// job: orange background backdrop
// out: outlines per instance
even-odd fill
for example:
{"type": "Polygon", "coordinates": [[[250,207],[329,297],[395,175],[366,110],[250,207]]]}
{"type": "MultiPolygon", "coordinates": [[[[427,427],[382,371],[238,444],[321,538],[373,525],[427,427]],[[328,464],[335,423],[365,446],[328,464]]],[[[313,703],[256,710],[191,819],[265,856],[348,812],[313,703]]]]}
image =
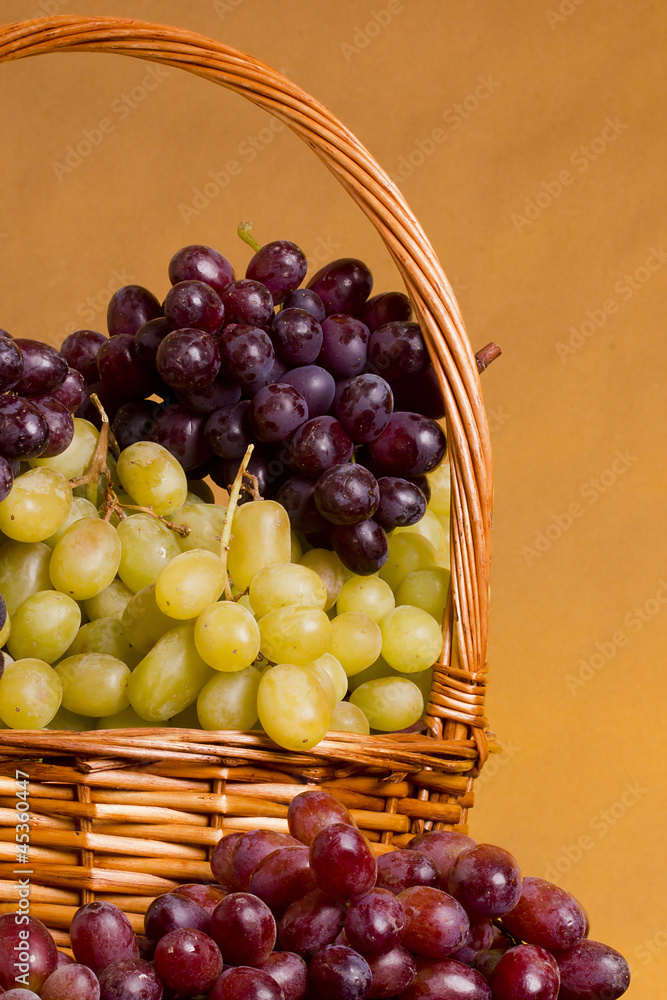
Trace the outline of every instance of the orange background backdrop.
{"type": "MultiPolygon", "coordinates": [[[[505,353],[483,377],[495,453],[496,489],[489,716],[506,752],[491,761],[480,780],[470,826],[475,837],[512,849],[527,872],[555,879],[580,897],[592,917],[592,936],[624,951],[635,974],[628,998],[658,998],[667,978],[667,919],[664,866],[658,862],[664,835],[664,635],[667,613],[664,317],[667,311],[664,162],[666,9],[663,0],[438,0],[319,1],[220,0],[187,4],[169,0],[3,0],[3,21],[56,12],[132,16],[189,27],[250,52],[286,73],[340,116],[398,181],[431,238],[458,295],[475,350],[493,338],[505,353]]],[[[83,325],[103,329],[107,297],[119,285],[133,280],[165,294],[167,261],[179,246],[198,241],[216,246],[243,269],[250,253],[234,236],[238,221],[252,218],[260,242],[283,237],[298,242],[315,264],[339,255],[361,256],[373,266],[378,292],[397,282],[390,258],[351,200],[288,129],[267,133],[267,116],[240,99],[196,78],[117,57],[58,55],[1,67],[0,324],[16,335],[59,341],[83,325]],[[237,176],[225,175],[230,159],[242,163],[237,176]]]]}

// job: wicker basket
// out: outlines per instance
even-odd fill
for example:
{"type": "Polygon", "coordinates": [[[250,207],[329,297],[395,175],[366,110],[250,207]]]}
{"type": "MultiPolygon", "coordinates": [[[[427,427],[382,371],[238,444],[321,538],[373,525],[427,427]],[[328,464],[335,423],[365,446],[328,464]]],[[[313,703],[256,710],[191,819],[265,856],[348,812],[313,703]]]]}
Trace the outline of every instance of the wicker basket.
{"type": "Polygon", "coordinates": [[[149,900],[180,882],[210,879],[209,852],[222,834],[261,826],[286,831],[287,805],[293,796],[315,782],[333,793],[352,810],[359,826],[380,851],[405,844],[414,833],[433,827],[465,830],[473,780],[494,745],[484,714],[492,489],[489,431],[480,393],[478,368],[452,291],[428,241],[397,188],[361,144],[333,115],[296,85],[252,57],[185,30],[111,17],[60,16],[12,24],[0,29],[0,62],[53,52],[113,52],[184,69],[241,94],[288,125],[329,168],[379,231],[403,278],[426,339],[445,399],[452,478],[452,594],[445,614],[443,652],[436,667],[426,717],[427,733],[364,737],[333,733],[307,753],[281,751],[262,733],[159,729],[80,733],[0,731],[0,912],[16,909],[19,878],[30,879],[30,913],[48,923],[60,945],[68,945],[67,927],[76,906],[97,898],[118,902],[140,929],[149,900]],[[29,776],[30,845],[27,863],[17,855],[17,773],[29,776]]]}

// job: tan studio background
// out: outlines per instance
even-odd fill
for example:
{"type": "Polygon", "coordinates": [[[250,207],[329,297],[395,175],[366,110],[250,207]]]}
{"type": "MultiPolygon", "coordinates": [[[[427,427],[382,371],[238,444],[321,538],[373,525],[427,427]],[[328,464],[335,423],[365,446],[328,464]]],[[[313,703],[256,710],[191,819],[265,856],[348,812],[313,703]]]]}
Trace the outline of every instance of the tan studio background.
{"type": "MultiPolygon", "coordinates": [[[[5,22],[46,13],[114,14],[185,26],[246,50],[286,73],[327,105],[356,133],[397,181],[422,222],[458,294],[474,349],[496,339],[504,354],[482,377],[495,454],[496,484],[489,716],[506,752],[491,761],[479,781],[470,832],[514,851],[526,872],[557,880],[584,901],[595,937],[621,949],[633,967],[632,999],[667,997],[667,918],[664,858],[665,630],[667,614],[665,338],[667,247],[665,228],[665,8],[663,0],[287,0],[110,0],[3,0],[0,15],[5,22]]],[[[239,220],[252,219],[260,242],[285,237],[300,243],[314,264],[342,255],[361,256],[373,266],[378,292],[397,282],[390,258],[351,200],[298,140],[248,103],[193,77],[117,56],[52,55],[0,68],[0,324],[15,335],[59,341],[84,325],[102,329],[109,293],[134,280],[165,295],[167,262],[178,247],[195,241],[215,245],[243,271],[250,253],[234,234],[239,220]]]]}

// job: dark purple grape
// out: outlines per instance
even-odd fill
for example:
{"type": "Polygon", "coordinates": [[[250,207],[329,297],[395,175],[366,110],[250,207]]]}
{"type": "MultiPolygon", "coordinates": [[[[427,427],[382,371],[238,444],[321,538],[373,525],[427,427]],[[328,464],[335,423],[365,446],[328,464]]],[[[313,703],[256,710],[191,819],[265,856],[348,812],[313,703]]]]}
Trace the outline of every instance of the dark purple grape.
{"type": "Polygon", "coordinates": [[[307,847],[294,845],[277,849],[263,858],[253,870],[249,883],[249,891],[263,900],[276,916],[280,916],[292,903],[316,888],[309,864],[309,851],[307,847]]]}
{"type": "Polygon", "coordinates": [[[290,477],[281,487],[276,495],[276,499],[287,511],[292,529],[307,535],[324,529],[327,523],[317,509],[314,498],[314,493],[316,481],[308,477],[299,475],[290,477]]]}
{"type": "Polygon", "coordinates": [[[557,962],[548,951],[537,946],[523,944],[509,949],[503,954],[494,969],[491,979],[491,984],[494,1000],[556,1000],[560,996],[559,991],[560,976],[557,962]]]}
{"type": "MultiPolygon", "coordinates": [[[[41,1000],[100,1000],[100,985],[94,973],[86,966],[75,963],[70,959],[69,963],[57,967],[42,986],[40,993],[41,1000]]],[[[105,996],[102,1000],[109,1000],[105,996]]]]}
{"type": "Polygon", "coordinates": [[[122,334],[134,336],[140,327],[150,320],[162,315],[163,311],[161,305],[155,296],[147,289],[138,285],[131,284],[120,288],[111,297],[107,311],[107,324],[110,338],[122,334]]]}
{"type": "Polygon", "coordinates": [[[441,830],[443,831],[432,831],[417,835],[407,844],[407,848],[413,851],[417,851],[428,856],[435,865],[440,879],[440,888],[446,890],[449,872],[458,855],[476,844],[472,838],[459,832],[441,830]]]}
{"type": "Polygon", "coordinates": [[[27,459],[39,456],[48,445],[49,435],[48,423],[40,410],[29,401],[16,396],[0,396],[0,454],[7,459],[27,459]]]}
{"type": "Polygon", "coordinates": [[[173,285],[186,280],[197,280],[205,283],[210,286],[220,295],[224,290],[234,279],[234,271],[230,262],[215,249],[202,245],[189,245],[176,252],[169,263],[169,279],[173,285]]]}
{"type": "Polygon", "coordinates": [[[69,413],[73,413],[81,406],[85,399],[86,395],[86,383],[82,374],[70,366],[63,382],[49,394],[64,406],[69,413]]]}
{"type": "Polygon", "coordinates": [[[352,439],[356,443],[368,443],[377,439],[385,429],[391,416],[393,407],[393,396],[391,388],[385,380],[379,376],[371,374],[363,374],[352,378],[343,385],[336,399],[336,415],[352,439]]]}
{"type": "Polygon", "coordinates": [[[362,261],[352,258],[342,258],[324,265],[309,281],[307,287],[316,292],[322,301],[327,315],[338,313],[357,314],[361,309],[372,291],[373,281],[371,272],[362,261]]]}
{"type": "Polygon", "coordinates": [[[224,330],[219,342],[222,371],[230,378],[239,383],[246,389],[259,388],[267,384],[275,358],[274,350],[269,335],[263,330],[253,326],[230,323],[224,330]]]}
{"type": "Polygon", "coordinates": [[[438,421],[445,416],[445,405],[441,389],[434,368],[430,365],[426,370],[418,375],[389,379],[394,395],[394,405],[397,410],[417,412],[438,421]]]}
{"type": "Polygon", "coordinates": [[[373,888],[367,895],[351,904],[348,910],[345,923],[345,935],[350,946],[365,956],[376,956],[391,950],[398,946],[402,938],[405,924],[405,915],[401,903],[392,892],[381,888],[373,888]]]}
{"type": "Polygon", "coordinates": [[[198,280],[185,280],[174,285],[167,294],[164,304],[164,314],[175,330],[194,328],[210,334],[217,334],[223,324],[225,312],[220,296],[210,285],[198,280]]]}
{"type": "Polygon", "coordinates": [[[176,390],[193,390],[200,389],[212,383],[218,374],[220,367],[220,355],[216,341],[210,334],[197,329],[183,329],[174,330],[163,339],[158,349],[156,357],[156,366],[159,374],[167,386],[176,390]]]}
{"type": "Polygon", "coordinates": [[[365,958],[349,947],[332,944],[324,948],[315,955],[309,967],[309,978],[318,1000],[363,1000],[368,994],[372,984],[372,976],[370,968],[365,958]]]}
{"type": "Polygon", "coordinates": [[[200,930],[187,927],[173,930],[160,939],[155,949],[154,965],[162,983],[174,992],[190,996],[208,992],[223,971],[223,961],[219,946],[209,935],[200,930]]]}
{"type": "Polygon", "coordinates": [[[208,1000],[284,1000],[284,995],[279,985],[268,973],[253,967],[244,966],[225,970],[208,993],[208,1000]]]}
{"type": "Polygon", "coordinates": [[[218,375],[214,381],[200,389],[192,390],[175,390],[179,400],[193,411],[207,416],[225,407],[234,406],[241,399],[241,387],[228,379],[223,375],[218,375]]]}
{"type": "Polygon", "coordinates": [[[214,885],[197,883],[187,883],[178,886],[177,888],[170,891],[174,894],[192,899],[200,905],[210,913],[212,913],[220,901],[227,894],[226,890],[214,885]]]}
{"type": "Polygon", "coordinates": [[[0,393],[3,393],[15,387],[22,377],[24,369],[24,362],[22,353],[20,349],[13,340],[6,337],[0,337],[0,393]]]}
{"type": "Polygon", "coordinates": [[[71,442],[74,435],[74,423],[71,415],[67,408],[52,395],[34,396],[31,401],[44,417],[49,429],[49,438],[47,446],[41,453],[41,457],[53,457],[64,452],[71,442]]]}
{"type": "Polygon", "coordinates": [[[346,567],[356,575],[370,575],[378,571],[388,559],[388,540],[384,529],[372,518],[355,525],[334,527],[331,534],[331,542],[334,550],[346,567]]]}
{"type": "Polygon", "coordinates": [[[287,440],[296,429],[308,420],[308,409],[304,397],[292,385],[279,383],[269,385],[259,390],[253,398],[250,413],[250,422],[256,436],[263,443],[277,443],[287,440]]]}
{"type": "Polygon", "coordinates": [[[379,490],[379,504],[374,515],[376,520],[388,531],[396,527],[402,527],[414,524],[421,520],[425,513],[427,504],[426,498],[421,490],[417,486],[405,479],[394,477],[381,477],[377,482],[379,490]]]}
{"type": "Polygon", "coordinates": [[[176,403],[156,408],[154,418],[150,431],[150,439],[166,448],[179,462],[186,471],[190,472],[207,462],[211,455],[211,451],[205,435],[206,416],[195,413],[181,403],[176,403]]]}
{"type": "Polygon", "coordinates": [[[229,284],[221,296],[227,324],[239,324],[262,328],[269,325],[274,315],[274,303],[270,292],[264,285],[257,281],[246,279],[240,279],[229,284]]]}
{"type": "Polygon", "coordinates": [[[451,867],[448,879],[448,890],[465,908],[471,917],[476,919],[501,916],[515,907],[521,895],[522,880],[520,868],[515,858],[508,852],[501,848],[486,844],[478,844],[460,853],[451,867]]]}
{"type": "Polygon", "coordinates": [[[382,435],[368,446],[373,470],[390,476],[409,477],[421,475],[434,469],[442,460],[446,452],[446,439],[444,433],[437,423],[417,413],[394,411],[382,435]]]}
{"type": "MultiPolygon", "coordinates": [[[[12,468],[7,460],[0,454],[0,502],[6,498],[11,490],[14,480],[14,476],[12,468]]],[[[0,629],[3,627],[4,621],[0,622],[0,629]]]]}
{"type": "Polygon", "coordinates": [[[165,893],[155,898],[150,904],[144,916],[144,922],[145,934],[149,941],[157,942],[170,932],[180,929],[190,928],[208,933],[211,919],[211,915],[199,904],[188,897],[181,896],[171,893],[165,893]]]}
{"type": "Polygon", "coordinates": [[[372,370],[389,380],[421,373],[424,371],[429,361],[428,355],[421,331],[418,324],[409,322],[390,322],[378,328],[371,334],[368,344],[368,360],[372,370]]]}
{"type": "Polygon", "coordinates": [[[357,900],[368,893],[375,885],[378,870],[376,857],[368,842],[359,830],[344,823],[333,823],[318,833],[310,847],[310,865],[318,888],[334,899],[341,901],[357,900]]]}
{"type": "Polygon", "coordinates": [[[86,398],[74,415],[87,420],[92,423],[99,429],[101,425],[101,419],[98,409],[91,400],[92,393],[97,395],[110,421],[113,420],[119,408],[127,401],[127,397],[119,394],[110,388],[101,380],[88,386],[86,398]]]}
{"type": "Polygon", "coordinates": [[[380,955],[367,957],[372,976],[372,986],[370,991],[367,995],[369,1000],[384,1000],[395,997],[408,989],[414,979],[416,970],[416,962],[411,953],[399,945],[390,951],[380,955]]]}
{"type": "Polygon", "coordinates": [[[210,861],[213,876],[218,884],[227,892],[236,892],[241,888],[235,875],[232,862],[233,854],[236,845],[243,835],[242,833],[233,833],[221,837],[218,841],[213,850],[210,861]]]}
{"type": "Polygon", "coordinates": [[[290,458],[293,465],[300,471],[309,476],[318,477],[327,469],[334,465],[349,462],[353,452],[353,443],[338,420],[329,416],[321,416],[310,420],[301,426],[295,433],[292,439],[290,449],[290,458]]]}
{"type": "Polygon", "coordinates": [[[259,968],[273,978],[283,992],[284,1000],[304,1000],[308,987],[308,967],[300,956],[292,952],[274,951],[259,968]]]}
{"type": "Polygon", "coordinates": [[[472,922],[463,945],[451,957],[458,961],[468,964],[473,964],[480,955],[491,947],[494,937],[495,928],[489,919],[472,922]]]}
{"type": "Polygon", "coordinates": [[[76,962],[87,966],[97,973],[113,962],[125,959],[131,960],[138,958],[138,944],[130,921],[120,908],[111,903],[98,901],[86,904],[78,909],[72,919],[70,930],[70,938],[76,962]]]}
{"type": "Polygon", "coordinates": [[[353,525],[372,517],[380,500],[378,485],[372,473],[362,466],[354,463],[347,463],[330,467],[318,478],[313,497],[318,510],[326,520],[337,525],[353,525]]]}
{"type": "Polygon", "coordinates": [[[156,376],[153,369],[137,358],[134,346],[134,335],[120,333],[108,340],[100,347],[97,359],[100,378],[107,388],[127,400],[133,398],[145,398],[153,393],[156,383],[156,376]]]}
{"type": "Polygon", "coordinates": [[[319,322],[305,310],[296,308],[283,309],[274,318],[271,329],[271,338],[277,353],[283,360],[291,366],[309,365],[318,358],[323,344],[323,332],[319,322]]]}
{"type": "Polygon", "coordinates": [[[254,440],[249,420],[252,402],[244,400],[235,405],[222,408],[211,415],[205,425],[205,437],[208,444],[213,453],[225,459],[241,458],[245,453],[249,444],[254,440]]]}
{"type": "Polygon", "coordinates": [[[436,888],[439,886],[439,877],[435,863],[419,851],[403,849],[399,851],[389,852],[378,857],[378,871],[377,886],[388,890],[397,895],[406,889],[415,886],[428,886],[436,888]]]}
{"type": "Polygon", "coordinates": [[[446,1000],[492,1000],[491,989],[483,976],[477,971],[464,964],[449,958],[441,960],[425,959],[417,959],[417,970],[412,985],[401,994],[398,1000],[429,1000],[429,998],[446,998],[446,1000]]]}
{"type": "Polygon", "coordinates": [[[318,833],[333,823],[346,824],[353,827],[357,825],[351,813],[338,799],[321,789],[315,788],[300,793],[293,798],[288,808],[287,820],[290,834],[300,842],[308,846],[312,844],[318,833]]]}
{"type": "Polygon", "coordinates": [[[268,906],[261,900],[245,891],[228,894],[219,904],[211,916],[210,935],[223,950],[226,963],[235,966],[260,964],[266,960],[275,946],[277,932],[275,919],[268,906]]]}
{"type": "Polygon", "coordinates": [[[289,371],[280,378],[281,382],[294,386],[303,396],[306,401],[310,418],[322,416],[328,412],[334,399],[335,383],[333,376],[322,367],[314,365],[310,365],[297,368],[289,371]]]}
{"type": "Polygon", "coordinates": [[[283,309],[294,308],[303,309],[311,315],[320,323],[324,320],[326,313],[321,299],[315,292],[308,288],[300,288],[293,291],[286,299],[282,307],[283,309]]]}
{"type": "Polygon", "coordinates": [[[330,898],[319,890],[315,890],[290,905],[281,918],[279,924],[279,939],[281,948],[298,954],[307,960],[328,944],[333,943],[343,927],[346,914],[345,905],[330,898]]]}
{"type": "Polygon", "coordinates": [[[130,960],[122,960],[113,962],[99,973],[99,1000],[162,1000],[163,994],[163,986],[160,978],[152,963],[141,958],[130,960]]]}
{"type": "Polygon", "coordinates": [[[527,877],[523,880],[521,896],[515,907],[503,916],[503,926],[516,938],[528,944],[534,944],[551,951],[561,951],[572,947],[583,938],[586,927],[586,919],[583,909],[574,897],[562,888],[540,878],[527,877]]]}
{"type": "Polygon", "coordinates": [[[332,374],[339,377],[351,377],[362,373],[366,365],[369,334],[368,328],[360,321],[349,315],[337,313],[326,318],[321,325],[323,339],[321,351],[317,359],[320,365],[324,367],[332,374]]]}
{"type": "Polygon", "coordinates": [[[153,401],[145,400],[124,403],[117,411],[112,423],[113,432],[121,451],[139,441],[150,439],[152,426],[160,406],[153,401]]]}
{"type": "Polygon", "coordinates": [[[66,360],[58,350],[50,345],[27,339],[15,339],[11,343],[21,351],[23,362],[23,370],[20,378],[13,388],[16,393],[25,396],[34,396],[49,393],[63,382],[67,374],[68,364],[66,360]]]}
{"type": "Polygon", "coordinates": [[[360,313],[358,318],[368,326],[371,332],[388,323],[393,322],[408,321],[412,314],[412,308],[409,298],[403,293],[394,291],[379,294],[367,300],[360,313]]]}
{"type": "MultiPolygon", "coordinates": [[[[277,453],[271,449],[260,446],[253,451],[246,470],[257,479],[257,486],[259,493],[263,499],[273,499],[284,481],[286,472],[285,464],[277,453]]],[[[209,473],[213,481],[224,488],[228,488],[236,477],[241,463],[241,458],[229,459],[221,459],[215,456],[209,464],[209,473]]],[[[239,502],[243,503],[251,498],[250,493],[242,492],[239,502]]]]}
{"type": "Polygon", "coordinates": [[[57,967],[57,951],[55,943],[47,927],[39,919],[30,916],[24,912],[20,924],[14,912],[0,914],[0,989],[5,989],[9,992],[15,987],[23,986],[33,990],[40,990],[43,984],[57,967]]]}
{"type": "Polygon", "coordinates": [[[280,304],[300,285],[307,272],[307,262],[305,256],[298,246],[286,240],[270,242],[261,247],[250,261],[246,270],[246,278],[262,283],[267,287],[275,304],[280,304]]]}
{"type": "Polygon", "coordinates": [[[134,337],[136,355],[139,360],[149,365],[155,366],[158,349],[162,341],[173,329],[171,324],[166,317],[160,316],[142,325],[136,333],[134,337]]]}
{"type": "Polygon", "coordinates": [[[69,366],[80,372],[88,385],[98,380],[97,354],[101,346],[107,339],[102,333],[90,330],[78,330],[67,336],[63,342],[60,349],[69,366]]]}
{"type": "Polygon", "coordinates": [[[630,968],[621,954],[614,949],[601,943],[584,939],[573,947],[556,955],[560,974],[560,985],[559,1000],[616,1000],[626,992],[630,983],[630,968]]]}
{"type": "Polygon", "coordinates": [[[232,867],[239,886],[244,890],[248,889],[251,876],[258,864],[267,856],[277,850],[291,846],[296,847],[301,845],[290,835],[275,831],[257,829],[244,834],[235,845],[232,854],[232,867]]]}

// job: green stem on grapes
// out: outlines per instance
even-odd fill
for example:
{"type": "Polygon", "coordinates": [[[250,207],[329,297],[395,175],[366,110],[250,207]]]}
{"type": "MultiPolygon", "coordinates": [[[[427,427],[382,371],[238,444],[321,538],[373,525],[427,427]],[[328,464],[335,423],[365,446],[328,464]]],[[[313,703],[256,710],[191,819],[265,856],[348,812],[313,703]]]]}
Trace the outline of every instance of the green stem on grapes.
{"type": "Polygon", "coordinates": [[[249,444],[238,471],[230,490],[229,501],[223,524],[220,543],[221,557],[224,566],[225,596],[227,600],[233,600],[229,575],[227,571],[227,563],[233,518],[238,502],[244,477],[254,448],[254,444],[249,444]]]}
{"type": "Polygon", "coordinates": [[[251,234],[252,224],[251,222],[241,222],[237,229],[238,236],[256,253],[261,249],[261,245],[255,239],[251,234]]]}

